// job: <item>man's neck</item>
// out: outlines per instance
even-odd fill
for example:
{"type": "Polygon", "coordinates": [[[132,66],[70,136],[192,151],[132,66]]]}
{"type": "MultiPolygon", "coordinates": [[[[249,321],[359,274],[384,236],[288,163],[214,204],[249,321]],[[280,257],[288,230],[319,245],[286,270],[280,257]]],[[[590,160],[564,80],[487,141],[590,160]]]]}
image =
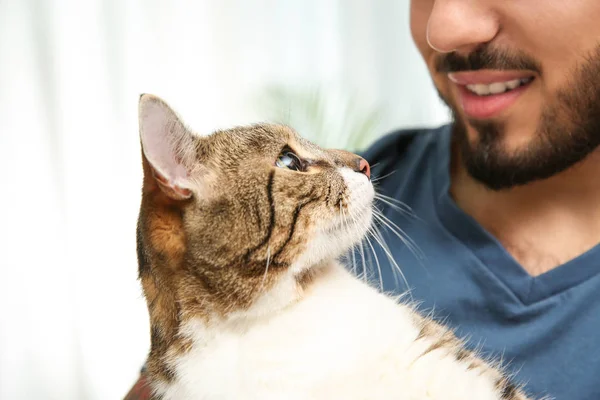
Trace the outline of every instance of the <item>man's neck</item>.
{"type": "Polygon", "coordinates": [[[457,156],[453,158],[453,163],[450,192],[459,207],[481,224],[484,228],[498,239],[506,249],[522,266],[533,277],[557,267],[589,250],[600,242],[600,153],[595,152],[580,163],[561,173],[547,179],[534,182],[507,190],[492,191],[473,179],[467,172],[457,156]]]}

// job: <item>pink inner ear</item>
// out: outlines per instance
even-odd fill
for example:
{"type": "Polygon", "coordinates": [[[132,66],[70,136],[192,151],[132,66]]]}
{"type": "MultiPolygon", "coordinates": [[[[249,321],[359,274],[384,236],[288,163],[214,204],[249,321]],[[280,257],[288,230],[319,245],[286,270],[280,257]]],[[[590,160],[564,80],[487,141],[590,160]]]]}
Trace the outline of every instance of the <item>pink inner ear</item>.
{"type": "Polygon", "coordinates": [[[189,172],[184,163],[185,154],[193,150],[193,140],[190,134],[169,107],[161,101],[152,98],[141,100],[140,109],[140,132],[144,154],[156,172],[160,175],[161,183],[176,190],[185,190],[180,195],[185,195],[189,190],[189,172]]]}
{"type": "Polygon", "coordinates": [[[162,191],[170,197],[179,200],[184,200],[190,198],[192,194],[191,190],[175,185],[169,181],[158,172],[152,168],[152,173],[162,191]]]}

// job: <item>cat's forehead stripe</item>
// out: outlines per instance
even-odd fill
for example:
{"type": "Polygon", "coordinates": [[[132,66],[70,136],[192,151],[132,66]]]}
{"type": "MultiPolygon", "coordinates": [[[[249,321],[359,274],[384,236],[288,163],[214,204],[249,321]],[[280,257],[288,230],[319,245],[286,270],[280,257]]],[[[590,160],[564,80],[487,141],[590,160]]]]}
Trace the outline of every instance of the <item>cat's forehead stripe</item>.
{"type": "Polygon", "coordinates": [[[325,152],[321,149],[311,143],[304,140],[299,140],[295,137],[292,137],[289,144],[296,152],[299,157],[306,159],[320,159],[325,158],[325,152]]]}

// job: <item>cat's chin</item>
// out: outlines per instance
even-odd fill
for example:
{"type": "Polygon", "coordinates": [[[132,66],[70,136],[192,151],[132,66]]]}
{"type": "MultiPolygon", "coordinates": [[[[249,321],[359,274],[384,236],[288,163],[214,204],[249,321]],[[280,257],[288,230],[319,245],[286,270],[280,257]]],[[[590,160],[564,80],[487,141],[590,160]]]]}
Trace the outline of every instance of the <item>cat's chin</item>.
{"type": "Polygon", "coordinates": [[[299,258],[293,263],[291,268],[294,274],[300,274],[313,267],[328,261],[334,261],[357,245],[364,239],[372,223],[372,207],[370,203],[360,210],[357,211],[352,219],[347,216],[335,219],[320,229],[318,229],[306,246],[299,258]]]}
{"type": "Polygon", "coordinates": [[[248,310],[230,315],[230,320],[240,319],[245,321],[249,318],[259,318],[267,315],[271,315],[302,298],[306,282],[311,282],[313,276],[320,276],[320,272],[327,271],[339,264],[337,260],[362,241],[370,228],[372,221],[372,210],[370,202],[366,208],[359,210],[351,220],[347,217],[331,222],[327,226],[317,230],[308,242],[301,254],[292,264],[290,268],[272,288],[261,295],[248,310]]]}

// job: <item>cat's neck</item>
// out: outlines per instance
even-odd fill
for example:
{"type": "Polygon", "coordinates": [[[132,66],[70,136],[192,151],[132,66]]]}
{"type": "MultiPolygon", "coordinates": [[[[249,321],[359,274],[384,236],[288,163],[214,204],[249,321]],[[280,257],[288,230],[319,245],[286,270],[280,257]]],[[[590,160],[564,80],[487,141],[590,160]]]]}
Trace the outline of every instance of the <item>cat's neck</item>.
{"type": "Polygon", "coordinates": [[[257,299],[249,308],[237,311],[227,316],[227,319],[231,321],[236,319],[249,320],[258,319],[279,313],[294,304],[300,301],[309,294],[313,286],[337,269],[342,267],[334,260],[329,260],[307,268],[303,268],[301,272],[294,272],[295,268],[290,268],[282,278],[272,287],[257,299]]]}

